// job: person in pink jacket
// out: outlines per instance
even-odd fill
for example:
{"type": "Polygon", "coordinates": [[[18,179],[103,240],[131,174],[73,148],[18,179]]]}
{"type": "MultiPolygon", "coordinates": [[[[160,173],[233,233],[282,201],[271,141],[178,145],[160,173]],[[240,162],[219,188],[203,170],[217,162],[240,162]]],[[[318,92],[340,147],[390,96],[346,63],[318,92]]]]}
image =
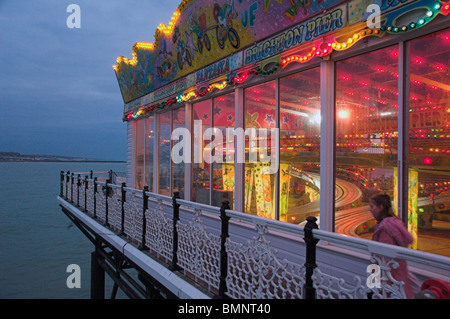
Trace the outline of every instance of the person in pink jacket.
{"type": "MultiPolygon", "coordinates": [[[[373,216],[378,221],[373,234],[372,240],[388,244],[404,247],[408,247],[413,241],[413,237],[407,230],[400,219],[393,213],[391,201],[389,195],[383,194],[373,196],[370,200],[370,210],[373,216]]],[[[397,269],[391,268],[391,274],[395,280],[404,282],[404,290],[407,298],[414,298],[414,297],[418,290],[417,278],[409,272],[407,264],[405,260],[397,259],[398,264],[399,264],[397,269]]]]}

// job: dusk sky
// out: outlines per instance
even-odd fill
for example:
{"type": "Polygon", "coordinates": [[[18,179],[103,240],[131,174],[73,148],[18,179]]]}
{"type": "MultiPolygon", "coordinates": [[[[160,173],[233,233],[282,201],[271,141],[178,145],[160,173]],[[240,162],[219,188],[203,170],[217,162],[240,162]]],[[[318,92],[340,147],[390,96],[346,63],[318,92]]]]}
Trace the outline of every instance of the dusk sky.
{"type": "Polygon", "coordinates": [[[181,0],[143,0],[139,1],[109,0],[32,1],[18,0],[0,0],[0,137],[0,151],[27,154],[37,154],[77,156],[113,160],[126,160],[126,123],[122,122],[124,104],[112,65],[118,56],[132,57],[132,45],[137,42],[153,42],[156,28],[160,23],[168,23],[181,0]],[[81,28],[68,28],[66,22],[71,13],[66,12],[67,6],[73,3],[81,8],[81,28]]]}

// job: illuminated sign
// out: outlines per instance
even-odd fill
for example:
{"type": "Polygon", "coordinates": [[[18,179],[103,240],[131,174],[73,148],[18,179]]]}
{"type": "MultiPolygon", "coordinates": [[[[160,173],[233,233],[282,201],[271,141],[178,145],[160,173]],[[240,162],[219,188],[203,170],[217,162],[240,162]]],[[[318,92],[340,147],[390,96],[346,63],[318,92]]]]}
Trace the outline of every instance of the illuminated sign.
{"type": "Polygon", "coordinates": [[[347,19],[346,10],[347,6],[343,5],[331,11],[313,18],[305,22],[296,25],[281,33],[280,33],[245,50],[244,56],[245,58],[245,65],[253,63],[282,52],[303,43],[314,39],[346,26],[347,19]]]}
{"type": "Polygon", "coordinates": [[[242,65],[242,52],[238,52],[238,53],[224,59],[211,65],[196,72],[196,82],[197,84],[208,81],[215,78],[228,73],[232,71],[241,67],[242,65]]]}

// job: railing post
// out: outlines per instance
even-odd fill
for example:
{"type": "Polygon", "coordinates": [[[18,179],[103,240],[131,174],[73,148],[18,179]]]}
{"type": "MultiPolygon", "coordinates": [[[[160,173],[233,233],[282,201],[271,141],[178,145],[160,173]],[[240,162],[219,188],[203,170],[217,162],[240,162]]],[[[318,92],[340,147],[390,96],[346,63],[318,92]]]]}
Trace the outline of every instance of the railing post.
{"type": "Polygon", "coordinates": [[[81,180],[81,176],[79,173],[77,176],[77,205],[79,208],[79,195],[81,183],[80,178],[81,180]]]}
{"type": "Polygon", "coordinates": [[[74,174],[72,171],[70,179],[71,181],[71,203],[73,203],[73,190],[74,178],[74,174]]]}
{"type": "Polygon", "coordinates": [[[108,212],[109,210],[108,205],[108,201],[109,191],[108,182],[110,182],[110,181],[108,178],[105,183],[105,224],[103,225],[108,226],[108,212]]]}
{"type": "Polygon", "coordinates": [[[63,188],[64,178],[64,171],[60,171],[60,196],[63,197],[63,192],[64,186],[63,188]]]}
{"type": "Polygon", "coordinates": [[[179,192],[174,192],[174,194],[172,198],[173,210],[173,240],[172,263],[170,269],[173,270],[179,270],[180,268],[177,263],[178,263],[178,234],[176,226],[180,218],[179,217],[179,210],[180,204],[179,204],[175,201],[180,198],[179,192]]]}
{"type": "Polygon", "coordinates": [[[228,291],[226,281],[227,276],[228,272],[228,255],[226,249],[226,241],[229,236],[229,221],[230,217],[226,215],[225,210],[230,209],[229,202],[224,200],[220,209],[221,229],[221,233],[220,237],[221,239],[220,262],[220,266],[219,289],[219,293],[218,298],[226,298],[225,293],[228,291]]]}
{"type": "Polygon", "coordinates": [[[96,201],[97,185],[97,177],[95,177],[93,181],[93,211],[94,209],[93,214],[93,218],[96,219],[96,201]]]}
{"type": "Polygon", "coordinates": [[[68,183],[70,179],[70,171],[67,171],[66,176],[66,194],[65,199],[68,200],[68,183]]]}
{"type": "Polygon", "coordinates": [[[126,192],[124,188],[126,187],[126,183],[123,182],[121,185],[121,228],[120,235],[123,235],[124,233],[124,228],[125,210],[124,204],[126,201],[126,192]]]}
{"type": "Polygon", "coordinates": [[[84,181],[85,192],[84,193],[84,208],[86,212],[88,212],[87,207],[87,198],[88,184],[88,180],[87,182],[88,177],[86,174],[84,181]]]}
{"type": "Polygon", "coordinates": [[[313,237],[313,229],[318,229],[318,226],[316,222],[318,218],[311,216],[306,218],[307,222],[304,228],[304,240],[306,244],[306,251],[305,274],[304,299],[316,299],[316,294],[312,278],[314,270],[317,266],[316,261],[316,246],[319,240],[313,237]]]}
{"type": "Polygon", "coordinates": [[[145,193],[149,191],[149,187],[148,186],[144,186],[143,193],[143,202],[142,219],[143,217],[142,224],[142,235],[141,242],[138,248],[138,249],[143,250],[145,250],[146,249],[145,244],[146,226],[146,222],[145,213],[148,208],[148,195],[145,193]]]}

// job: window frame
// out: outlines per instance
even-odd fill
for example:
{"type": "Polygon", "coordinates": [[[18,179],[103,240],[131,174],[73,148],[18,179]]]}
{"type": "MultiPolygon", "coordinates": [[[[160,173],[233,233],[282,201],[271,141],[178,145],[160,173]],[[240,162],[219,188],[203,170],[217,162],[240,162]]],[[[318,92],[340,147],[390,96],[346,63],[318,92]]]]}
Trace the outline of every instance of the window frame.
{"type": "MultiPolygon", "coordinates": [[[[234,92],[235,104],[235,128],[244,128],[245,109],[244,104],[245,99],[244,94],[244,89],[275,80],[275,109],[276,127],[280,128],[280,79],[287,76],[305,71],[316,67],[320,67],[320,103],[321,107],[320,150],[320,181],[321,185],[320,208],[320,228],[329,231],[334,231],[335,216],[334,193],[334,185],[336,170],[336,62],[397,45],[399,54],[398,59],[398,119],[397,166],[398,178],[397,189],[399,200],[397,204],[397,213],[405,223],[408,217],[408,150],[404,147],[408,145],[409,74],[409,51],[410,41],[447,29],[446,21],[438,21],[430,26],[417,30],[413,33],[405,33],[401,41],[397,37],[388,35],[382,38],[370,39],[369,45],[356,47],[347,51],[334,52],[331,58],[300,64],[292,64],[274,75],[265,77],[259,76],[253,77],[243,83],[212,94],[206,98],[201,98],[190,101],[176,107],[185,107],[185,127],[193,133],[193,110],[194,104],[206,100],[210,100],[211,126],[214,126],[213,110],[214,104],[214,98],[234,92]]],[[[235,160],[235,184],[234,207],[236,211],[243,211],[244,193],[244,180],[245,164],[239,163],[235,160]]],[[[159,193],[159,132],[155,129],[154,143],[153,180],[153,192],[159,193]]],[[[191,200],[193,163],[185,163],[185,200],[191,200]]],[[[133,135],[132,183],[135,184],[137,130],[135,126],[132,131],[133,135]]],[[[279,221],[279,203],[280,199],[279,188],[279,170],[275,178],[275,216],[279,221]]],[[[159,112],[154,114],[154,128],[159,127],[159,112]]],[[[210,176],[209,203],[211,203],[212,183],[212,170],[210,176]]],[[[171,127],[173,128],[173,107],[165,112],[171,112],[171,127]]]]}

